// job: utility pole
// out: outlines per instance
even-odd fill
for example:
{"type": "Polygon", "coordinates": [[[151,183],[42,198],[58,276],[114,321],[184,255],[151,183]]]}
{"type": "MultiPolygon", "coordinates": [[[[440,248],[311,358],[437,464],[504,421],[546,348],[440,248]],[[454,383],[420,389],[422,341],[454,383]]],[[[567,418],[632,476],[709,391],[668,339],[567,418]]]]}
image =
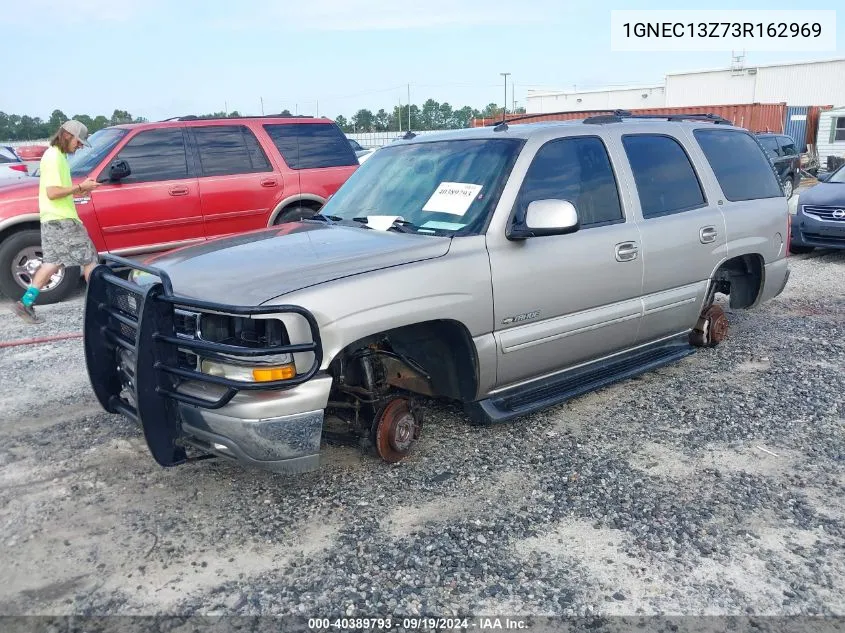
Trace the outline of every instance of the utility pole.
{"type": "Polygon", "coordinates": [[[505,94],[504,92],[503,110],[503,114],[502,121],[504,122],[506,119],[506,115],[507,93],[507,78],[512,73],[500,73],[500,75],[504,77],[504,86],[505,94]]]}
{"type": "Polygon", "coordinates": [[[260,97],[261,105],[261,111],[262,117],[264,114],[263,97],[260,97]]]}
{"type": "Polygon", "coordinates": [[[315,115],[318,119],[319,117],[319,100],[317,99],[315,99],[315,107],[316,113],[315,115]]]}
{"type": "Polygon", "coordinates": [[[411,112],[410,91],[410,84],[408,84],[407,91],[408,89],[407,95],[408,93],[408,106],[409,110],[408,115],[408,129],[410,132],[411,128],[411,112]]]}

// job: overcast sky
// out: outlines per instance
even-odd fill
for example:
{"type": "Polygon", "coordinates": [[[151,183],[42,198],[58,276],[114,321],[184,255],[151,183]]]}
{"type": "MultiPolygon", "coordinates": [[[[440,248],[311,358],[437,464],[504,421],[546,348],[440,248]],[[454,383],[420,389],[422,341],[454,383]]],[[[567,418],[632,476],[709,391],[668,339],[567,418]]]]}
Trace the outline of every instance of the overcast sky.
{"type": "MultiPolygon", "coordinates": [[[[409,83],[412,103],[420,104],[428,97],[460,107],[501,103],[505,94],[501,72],[511,72],[517,105],[523,104],[528,88],[593,88],[611,84],[661,83],[665,72],[730,66],[731,53],[619,53],[610,51],[610,9],[655,8],[704,8],[700,2],[621,3],[554,0],[513,0],[400,2],[396,0],[171,0],[5,0],[0,11],[0,111],[47,118],[55,107],[72,114],[110,114],[116,107],[153,120],[173,116],[236,109],[243,114],[260,114],[262,97],[266,114],[286,109],[299,113],[349,117],[360,107],[389,109],[406,102],[409,83]]],[[[747,53],[748,64],[808,60],[845,56],[845,11],[838,12],[837,52],[747,53]]],[[[743,0],[708,3],[705,8],[794,9],[794,2],[743,0]]],[[[817,0],[813,9],[835,9],[839,3],[817,0]]],[[[508,106],[514,100],[508,84],[508,106]]]]}

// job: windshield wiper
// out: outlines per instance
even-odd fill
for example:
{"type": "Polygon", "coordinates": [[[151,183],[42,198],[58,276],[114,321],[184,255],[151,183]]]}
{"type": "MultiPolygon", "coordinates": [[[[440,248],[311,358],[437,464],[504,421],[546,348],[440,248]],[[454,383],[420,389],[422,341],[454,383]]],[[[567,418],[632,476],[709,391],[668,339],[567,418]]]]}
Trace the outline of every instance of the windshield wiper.
{"type": "Polygon", "coordinates": [[[318,212],[309,218],[302,218],[306,220],[311,219],[323,222],[334,222],[343,220],[340,217],[332,215],[326,215],[318,212]]]}
{"type": "MultiPolygon", "coordinates": [[[[416,231],[411,229],[419,228],[413,223],[400,218],[398,218],[392,221],[391,225],[386,228],[386,230],[393,230],[404,233],[415,233],[416,231]]],[[[369,225],[369,216],[364,216],[362,217],[357,217],[353,218],[353,221],[360,223],[369,228],[374,228],[369,225]]]]}

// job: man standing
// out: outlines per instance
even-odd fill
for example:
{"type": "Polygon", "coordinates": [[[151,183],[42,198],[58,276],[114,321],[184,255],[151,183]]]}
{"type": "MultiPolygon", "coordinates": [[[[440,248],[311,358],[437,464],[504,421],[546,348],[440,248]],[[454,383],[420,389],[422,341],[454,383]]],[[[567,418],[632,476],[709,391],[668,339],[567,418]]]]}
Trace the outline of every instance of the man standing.
{"type": "Polygon", "coordinates": [[[74,202],[74,195],[89,193],[100,184],[88,178],[78,185],[73,185],[67,157],[84,145],[91,147],[86,140],[88,132],[85,125],[75,119],[64,123],[50,141],[50,146],[43,155],[40,162],[39,206],[41,228],[42,262],[24,295],[15,305],[15,311],[18,316],[30,323],[42,323],[33,307],[41,289],[55,273],[67,266],[83,266],[86,282],[98,259],[98,254],[78,216],[74,202]]]}

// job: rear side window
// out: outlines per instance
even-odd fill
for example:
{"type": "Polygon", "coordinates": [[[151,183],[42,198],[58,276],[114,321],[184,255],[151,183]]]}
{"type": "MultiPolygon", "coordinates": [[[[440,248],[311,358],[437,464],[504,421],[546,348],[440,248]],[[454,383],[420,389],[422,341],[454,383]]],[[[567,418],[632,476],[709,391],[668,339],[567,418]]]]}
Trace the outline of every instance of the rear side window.
{"type": "Polygon", "coordinates": [[[272,171],[269,162],[253,133],[246,126],[204,126],[192,128],[192,132],[196,141],[203,176],[217,176],[272,171]]]}
{"type": "Polygon", "coordinates": [[[643,217],[648,218],[657,217],[682,212],[698,208],[706,204],[704,193],[690,160],[680,143],[672,137],[661,135],[639,134],[623,136],[623,143],[635,180],[639,196],[643,217]]]}
{"type": "Polygon", "coordinates": [[[772,136],[767,136],[765,137],[757,137],[760,143],[766,151],[772,158],[776,158],[781,156],[781,148],[780,148],[776,138],[772,136]]]}
{"type": "Polygon", "coordinates": [[[264,128],[278,149],[286,163],[292,169],[309,169],[358,165],[358,160],[346,136],[334,124],[267,124],[264,128]]]}
{"type": "Polygon", "coordinates": [[[550,141],[539,149],[528,170],[517,200],[517,220],[523,221],[528,205],[533,201],[547,199],[567,200],[575,206],[582,226],[587,227],[624,221],[615,178],[606,149],[600,139],[593,137],[573,137],[550,141]]]}
{"type": "Polygon", "coordinates": [[[182,179],[189,177],[183,132],[181,128],[164,128],[140,132],[129,141],[115,159],[127,161],[132,174],[120,182],[124,183],[133,183],[182,179]]]}
{"type": "Polygon", "coordinates": [[[788,156],[797,155],[798,153],[794,141],[789,137],[785,136],[777,137],[782,147],[782,151],[784,155],[788,156]]]}
{"type": "Polygon", "coordinates": [[[731,201],[739,201],[782,196],[782,191],[771,164],[760,147],[751,135],[740,131],[708,129],[704,130],[700,129],[693,132],[716,176],[726,198],[731,201]]]}

